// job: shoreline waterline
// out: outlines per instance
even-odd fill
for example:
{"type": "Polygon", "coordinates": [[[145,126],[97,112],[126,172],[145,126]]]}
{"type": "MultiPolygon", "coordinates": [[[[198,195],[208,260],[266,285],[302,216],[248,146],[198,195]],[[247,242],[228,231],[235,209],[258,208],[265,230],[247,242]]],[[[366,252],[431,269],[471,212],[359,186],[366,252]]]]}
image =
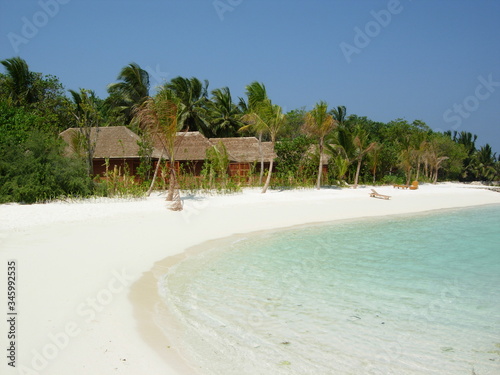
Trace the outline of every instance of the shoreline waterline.
{"type": "Polygon", "coordinates": [[[183,353],[179,337],[170,337],[174,335],[180,336],[179,327],[173,314],[169,310],[161,296],[161,283],[169,271],[176,268],[182,262],[212,251],[217,251],[222,248],[224,252],[230,251],[230,245],[236,242],[265,235],[309,228],[327,227],[333,224],[344,225],[375,222],[379,219],[389,220],[415,218],[424,217],[430,215],[451,213],[474,208],[487,207],[500,207],[500,203],[481,203],[454,207],[446,207],[414,212],[383,213],[379,215],[341,218],[327,221],[318,221],[292,225],[285,227],[270,228],[244,233],[238,233],[216,239],[209,240],[185,249],[180,253],[157,261],[152,268],[145,273],[131,288],[130,298],[134,307],[134,314],[137,319],[146,318],[145,311],[147,310],[152,314],[144,321],[138,320],[138,328],[145,342],[160,355],[165,355],[167,350],[172,351],[167,356],[170,364],[175,363],[181,374],[193,373],[199,375],[204,375],[187,360],[183,353]],[[136,293],[141,289],[143,294],[147,289],[147,300],[136,293]],[[162,317],[157,316],[152,319],[153,314],[158,314],[162,317]],[[169,350],[164,349],[167,342],[169,350]],[[157,324],[152,323],[156,320],[157,324]]]}

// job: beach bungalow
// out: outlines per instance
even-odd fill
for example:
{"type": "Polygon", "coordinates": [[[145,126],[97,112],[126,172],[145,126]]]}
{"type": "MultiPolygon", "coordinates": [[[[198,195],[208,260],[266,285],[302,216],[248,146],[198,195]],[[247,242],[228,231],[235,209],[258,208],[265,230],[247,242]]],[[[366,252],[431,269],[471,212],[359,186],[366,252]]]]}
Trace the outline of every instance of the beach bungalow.
{"type": "MultiPolygon", "coordinates": [[[[133,132],[125,126],[112,126],[108,127],[90,128],[90,137],[91,141],[95,146],[93,157],[93,174],[96,175],[104,176],[106,172],[106,161],[108,161],[108,168],[111,172],[116,166],[123,173],[126,168],[131,175],[136,175],[140,162],[140,147],[138,143],[141,139],[137,134],[133,132]]],[[[73,154],[84,156],[86,151],[80,141],[83,134],[79,128],[70,128],[60,133],[60,137],[67,143],[66,152],[68,155],[73,154]]],[[[160,157],[158,150],[153,150],[153,159],[160,157]]]]}
{"type": "MultiPolygon", "coordinates": [[[[186,172],[196,176],[200,176],[206,157],[206,152],[210,147],[217,146],[222,142],[226,148],[229,160],[229,174],[233,177],[247,178],[253,166],[259,171],[260,167],[261,154],[257,138],[253,137],[229,138],[207,138],[197,131],[191,132],[178,132],[174,146],[175,166],[176,172],[186,172]]],[[[106,163],[108,163],[108,170],[113,170],[116,166],[123,172],[127,167],[130,174],[136,175],[141,161],[139,144],[141,138],[125,126],[114,126],[110,127],[91,128],[90,136],[92,141],[95,145],[93,160],[93,175],[105,176],[106,170],[106,163]]],[[[70,128],[59,134],[67,144],[66,150],[67,154],[85,155],[85,151],[80,141],[83,133],[77,128],[70,128]]],[[[152,162],[154,166],[160,158],[168,160],[168,153],[164,144],[158,136],[153,143],[152,162]]],[[[264,168],[268,170],[271,160],[277,156],[273,151],[271,142],[262,142],[261,146],[264,157],[264,168]]]]}
{"type": "MultiPolygon", "coordinates": [[[[206,152],[208,148],[212,147],[212,143],[198,131],[194,131],[192,132],[178,132],[175,140],[174,147],[175,168],[178,173],[181,170],[192,174],[196,176],[200,176],[203,165],[206,158],[206,152]]],[[[156,153],[155,162],[157,162],[159,158],[159,154],[163,151],[163,158],[168,159],[168,154],[162,141],[158,137],[155,139],[154,146],[156,153]]]]}
{"type": "MultiPolygon", "coordinates": [[[[259,143],[256,137],[242,137],[238,138],[210,138],[211,143],[216,146],[221,142],[225,146],[230,160],[229,169],[229,173],[231,177],[248,177],[254,164],[257,171],[260,171],[261,152],[259,148],[259,143]]],[[[271,159],[276,158],[271,142],[262,142],[261,146],[264,159],[264,169],[269,169],[271,159]]]]}

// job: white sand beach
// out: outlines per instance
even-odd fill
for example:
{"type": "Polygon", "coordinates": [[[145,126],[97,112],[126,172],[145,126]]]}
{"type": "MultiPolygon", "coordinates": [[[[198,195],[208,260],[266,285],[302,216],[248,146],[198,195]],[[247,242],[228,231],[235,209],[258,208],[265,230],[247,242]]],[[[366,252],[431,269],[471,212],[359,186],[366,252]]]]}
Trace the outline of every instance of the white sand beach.
{"type": "MultiPolygon", "coordinates": [[[[7,310],[7,260],[16,260],[16,368],[9,367],[5,355],[0,363],[1,374],[42,374],[61,375],[118,374],[135,375],[194,374],[194,370],[180,361],[176,349],[161,332],[152,319],[152,306],[159,301],[153,268],[156,263],[168,257],[183,254],[187,249],[208,241],[236,234],[344,219],[413,213],[442,209],[500,203],[500,194],[476,185],[445,183],[436,185],[425,184],[415,191],[393,189],[389,186],[375,188],[380,194],[392,195],[390,200],[369,198],[370,188],[276,191],[260,194],[259,189],[246,189],[242,193],[231,195],[191,196],[184,194],[184,212],[167,211],[163,195],[156,195],[146,199],[129,200],[105,199],[32,205],[0,204],[0,302],[7,310]]],[[[6,338],[9,328],[5,311],[0,326],[4,352],[9,343],[6,338]]]]}

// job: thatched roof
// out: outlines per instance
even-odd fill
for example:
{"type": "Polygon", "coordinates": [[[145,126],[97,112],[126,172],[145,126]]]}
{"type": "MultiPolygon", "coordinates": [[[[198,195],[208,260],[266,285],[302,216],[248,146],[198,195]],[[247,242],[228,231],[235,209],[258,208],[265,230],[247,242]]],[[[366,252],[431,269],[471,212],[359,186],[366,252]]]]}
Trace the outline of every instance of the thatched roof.
{"type": "MultiPolygon", "coordinates": [[[[175,143],[175,161],[205,161],[207,149],[218,145],[220,141],[225,145],[230,161],[242,163],[260,162],[259,144],[257,138],[253,137],[229,138],[214,138],[208,139],[199,132],[178,132],[175,143]]],[[[139,145],[140,137],[125,126],[116,126],[112,127],[91,128],[91,137],[96,143],[94,158],[121,158],[139,158],[139,145]]],[[[73,139],[79,136],[80,132],[79,128],[70,128],[59,134],[67,144],[66,152],[70,154],[79,153],[74,149],[75,143],[73,139]]],[[[262,142],[262,149],[264,156],[264,161],[268,162],[276,156],[272,148],[271,142],[262,142]]],[[[153,158],[158,159],[162,154],[163,144],[159,136],[155,136],[154,143],[153,158]]],[[[163,150],[163,159],[168,157],[166,150],[163,150]]]]}
{"type": "Polygon", "coordinates": [[[272,160],[271,159],[271,158],[275,159],[277,156],[272,145],[272,142],[262,142],[263,151],[265,160],[268,161],[272,160]]]}
{"type": "MultiPolygon", "coordinates": [[[[139,148],[138,141],[141,140],[139,136],[124,126],[113,126],[107,127],[91,128],[90,134],[92,141],[96,143],[94,154],[94,158],[107,158],[111,159],[116,158],[139,158],[139,148]]],[[[67,144],[66,152],[70,154],[79,153],[75,148],[75,140],[81,133],[79,128],[70,128],[59,134],[67,144]]]]}
{"type": "MultiPolygon", "coordinates": [[[[216,146],[221,142],[224,144],[228,153],[230,161],[241,163],[247,163],[258,162],[261,158],[259,150],[259,143],[256,137],[242,137],[240,138],[210,138],[211,143],[216,146]]],[[[269,163],[271,159],[276,157],[273,151],[271,142],[262,142],[262,151],[264,155],[264,161],[269,163]]]]}
{"type": "MultiPolygon", "coordinates": [[[[209,140],[196,130],[192,132],[178,132],[176,137],[174,149],[176,161],[198,161],[205,160],[206,156],[206,150],[212,145],[209,140]]],[[[155,149],[159,152],[163,149],[163,144],[160,139],[160,137],[156,137],[154,143],[155,149]]],[[[165,150],[163,156],[167,159],[167,150],[165,150]]]]}
{"type": "Polygon", "coordinates": [[[188,161],[205,160],[206,156],[206,150],[212,145],[209,140],[205,137],[198,131],[192,132],[181,132],[177,133],[175,144],[175,159],[179,161],[188,161]]]}

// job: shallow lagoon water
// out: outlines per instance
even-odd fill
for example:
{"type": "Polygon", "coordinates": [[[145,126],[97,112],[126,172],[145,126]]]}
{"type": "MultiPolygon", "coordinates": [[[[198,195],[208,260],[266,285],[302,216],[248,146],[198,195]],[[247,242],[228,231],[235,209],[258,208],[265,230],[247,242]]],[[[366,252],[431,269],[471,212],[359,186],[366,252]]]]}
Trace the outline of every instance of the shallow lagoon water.
{"type": "Polygon", "coordinates": [[[243,374],[465,374],[492,375],[500,372],[500,220],[500,205],[410,215],[337,222],[255,234],[223,241],[209,250],[190,257],[171,268],[159,288],[170,314],[175,318],[182,354],[204,374],[230,375],[243,374]]]}

